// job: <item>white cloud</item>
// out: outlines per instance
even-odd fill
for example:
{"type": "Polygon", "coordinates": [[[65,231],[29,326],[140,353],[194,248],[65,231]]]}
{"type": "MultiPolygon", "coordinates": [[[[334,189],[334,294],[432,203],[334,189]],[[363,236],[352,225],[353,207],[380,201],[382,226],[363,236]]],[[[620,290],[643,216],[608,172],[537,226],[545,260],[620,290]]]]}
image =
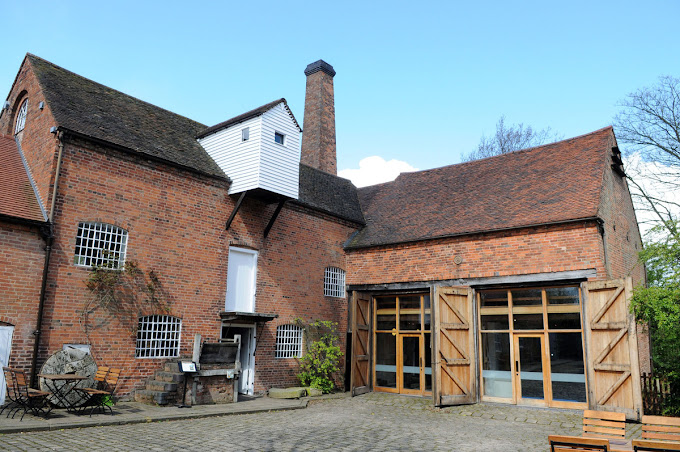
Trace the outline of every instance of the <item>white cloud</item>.
{"type": "Polygon", "coordinates": [[[371,156],[360,160],[358,169],[343,169],[338,172],[339,176],[349,179],[358,187],[363,187],[391,181],[397,178],[400,173],[418,171],[418,169],[406,162],[394,159],[387,161],[383,158],[379,156],[371,156]]]}

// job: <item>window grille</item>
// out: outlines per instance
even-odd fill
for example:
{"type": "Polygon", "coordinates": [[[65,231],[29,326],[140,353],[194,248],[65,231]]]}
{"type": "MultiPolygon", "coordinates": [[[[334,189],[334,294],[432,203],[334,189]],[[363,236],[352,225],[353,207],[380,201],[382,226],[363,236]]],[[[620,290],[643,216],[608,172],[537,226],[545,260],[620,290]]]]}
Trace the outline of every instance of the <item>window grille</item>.
{"type": "Polygon", "coordinates": [[[125,260],[127,245],[127,231],[119,227],[103,223],[79,223],[76,240],[75,255],[75,264],[79,266],[93,267],[94,266],[115,269],[122,268],[125,260]]]}
{"type": "Polygon", "coordinates": [[[27,98],[21,105],[17,114],[15,126],[15,134],[18,133],[24,129],[27,113],[27,98]]]}
{"type": "Polygon", "coordinates": [[[181,319],[172,316],[164,315],[152,315],[139,318],[136,345],[136,358],[171,358],[179,356],[179,351],[181,327],[181,319]]]}
{"type": "Polygon", "coordinates": [[[329,267],[325,269],[324,286],[324,296],[344,298],[345,296],[345,271],[335,267],[329,267]]]}
{"type": "Polygon", "coordinates": [[[277,327],[276,338],[276,358],[294,358],[302,356],[302,345],[303,331],[300,327],[289,324],[287,325],[281,325],[277,327]]]}

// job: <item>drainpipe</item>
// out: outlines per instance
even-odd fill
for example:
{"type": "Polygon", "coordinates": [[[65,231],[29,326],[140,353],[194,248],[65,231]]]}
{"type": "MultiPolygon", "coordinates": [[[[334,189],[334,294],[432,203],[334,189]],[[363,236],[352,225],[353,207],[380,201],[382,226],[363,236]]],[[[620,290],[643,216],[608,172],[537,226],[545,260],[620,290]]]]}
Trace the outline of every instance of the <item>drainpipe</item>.
{"type": "Polygon", "coordinates": [[[49,213],[47,226],[41,229],[41,233],[46,243],[44,264],[43,269],[36,328],[33,333],[35,337],[31,368],[31,386],[36,388],[37,382],[37,365],[39,350],[46,293],[47,278],[54,236],[54,214],[63,152],[63,132],[59,132],[57,137],[58,139],[58,156],[54,186],[52,194],[52,199],[49,213]]]}
{"type": "Polygon", "coordinates": [[[603,255],[605,270],[608,277],[611,277],[610,265],[608,257],[608,248],[605,235],[605,226],[604,222],[601,218],[597,218],[598,230],[601,236],[603,247],[603,255]]]}

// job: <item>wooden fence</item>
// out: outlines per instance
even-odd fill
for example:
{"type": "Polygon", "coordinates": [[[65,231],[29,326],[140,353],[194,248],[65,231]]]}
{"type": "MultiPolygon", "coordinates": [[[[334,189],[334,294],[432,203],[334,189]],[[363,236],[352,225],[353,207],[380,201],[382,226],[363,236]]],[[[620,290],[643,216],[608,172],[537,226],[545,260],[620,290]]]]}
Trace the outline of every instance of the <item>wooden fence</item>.
{"type": "Polygon", "coordinates": [[[642,389],[643,409],[644,414],[649,415],[662,415],[662,411],[665,401],[671,396],[671,384],[665,377],[661,377],[646,373],[642,373],[641,378],[642,389]]]}

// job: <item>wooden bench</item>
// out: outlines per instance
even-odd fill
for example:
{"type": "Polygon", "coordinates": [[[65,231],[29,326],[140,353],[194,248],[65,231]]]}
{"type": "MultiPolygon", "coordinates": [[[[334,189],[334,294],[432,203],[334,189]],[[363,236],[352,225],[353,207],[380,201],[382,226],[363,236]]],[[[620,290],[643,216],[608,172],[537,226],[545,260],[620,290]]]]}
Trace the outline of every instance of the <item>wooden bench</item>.
{"type": "Polygon", "coordinates": [[[606,412],[602,411],[584,410],[583,415],[583,435],[589,437],[600,437],[618,439],[625,439],[626,418],[624,413],[606,412]]]}
{"type": "Polygon", "coordinates": [[[646,415],[642,417],[642,439],[649,440],[659,440],[680,443],[680,418],[675,417],[653,416],[646,415]]]}
{"type": "Polygon", "coordinates": [[[646,452],[667,452],[680,451],[680,443],[670,442],[666,441],[662,441],[642,440],[638,439],[632,441],[632,445],[635,451],[646,452]]]}
{"type": "Polygon", "coordinates": [[[563,452],[586,451],[600,451],[609,452],[609,439],[592,438],[558,435],[549,435],[548,439],[551,447],[551,452],[563,452]]]}

